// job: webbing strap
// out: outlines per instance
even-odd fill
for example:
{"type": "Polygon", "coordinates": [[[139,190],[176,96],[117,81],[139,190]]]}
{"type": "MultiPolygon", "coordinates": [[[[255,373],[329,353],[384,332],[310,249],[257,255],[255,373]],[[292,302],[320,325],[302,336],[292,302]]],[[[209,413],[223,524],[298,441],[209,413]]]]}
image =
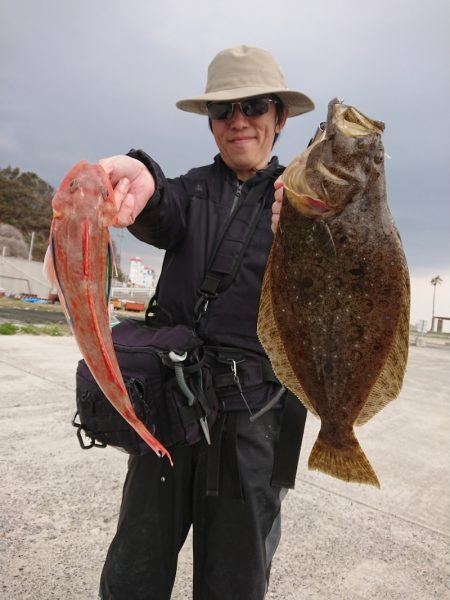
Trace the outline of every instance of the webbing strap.
{"type": "Polygon", "coordinates": [[[219,413],[216,423],[211,432],[211,444],[208,449],[207,468],[206,495],[215,497],[219,496],[220,465],[221,459],[222,437],[224,430],[226,415],[225,413],[219,413]]]}
{"type": "Polygon", "coordinates": [[[272,181],[265,178],[252,187],[242,204],[230,215],[214,252],[204,279],[199,289],[200,299],[196,307],[196,320],[206,309],[205,303],[210,299],[215,297],[232,283],[264,208],[265,198],[265,191],[272,181]]]}
{"type": "Polygon", "coordinates": [[[237,424],[239,417],[239,412],[229,412],[227,413],[220,413],[218,418],[212,431],[211,440],[211,444],[208,450],[207,462],[206,495],[216,497],[220,496],[220,483],[223,476],[221,478],[221,468],[225,469],[228,472],[231,486],[230,492],[233,499],[244,503],[244,493],[240,473],[237,448],[238,442],[237,424]]]}
{"type": "Polygon", "coordinates": [[[279,437],[275,450],[274,464],[271,481],[272,486],[294,489],[299,458],[302,442],[307,413],[306,409],[297,397],[289,391],[286,394],[279,437]]]}
{"type": "Polygon", "coordinates": [[[227,429],[225,439],[226,463],[231,475],[232,489],[232,498],[237,501],[244,502],[244,495],[239,467],[238,454],[238,435],[237,426],[240,413],[232,412],[228,413],[227,422],[227,429]]]}

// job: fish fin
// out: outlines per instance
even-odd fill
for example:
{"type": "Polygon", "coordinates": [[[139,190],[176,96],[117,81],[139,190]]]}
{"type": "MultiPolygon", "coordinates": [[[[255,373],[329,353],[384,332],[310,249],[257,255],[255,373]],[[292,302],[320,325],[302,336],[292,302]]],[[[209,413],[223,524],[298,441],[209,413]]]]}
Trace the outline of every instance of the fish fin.
{"type": "Polygon", "coordinates": [[[380,483],[371,465],[355,437],[352,448],[337,448],[332,446],[323,439],[319,435],[312,449],[308,462],[308,468],[311,470],[317,470],[344,481],[349,482],[373,485],[380,488],[380,483]]]}
{"type": "Polygon", "coordinates": [[[72,327],[72,319],[64,295],[57,272],[55,257],[53,236],[50,236],[49,245],[45,254],[43,268],[44,274],[53,287],[57,290],[59,300],[69,326],[72,327]]]}
{"type": "Polygon", "coordinates": [[[316,220],[313,224],[313,229],[316,240],[318,245],[325,256],[330,257],[336,256],[336,250],[333,238],[330,229],[328,225],[325,221],[320,220],[316,220]]]}
{"type": "Polygon", "coordinates": [[[272,295],[270,283],[271,259],[272,254],[270,252],[263,280],[258,318],[257,333],[260,341],[270,359],[273,370],[276,376],[284,386],[297,396],[304,406],[311,412],[317,416],[317,412],[309,400],[293,370],[281,339],[274,313],[272,299],[272,295]]]}
{"type": "MultiPolygon", "coordinates": [[[[396,330],[390,350],[382,369],[370,393],[355,422],[357,426],[363,425],[393,400],[397,398],[401,390],[407,363],[409,348],[409,302],[405,302],[396,330]]],[[[406,278],[405,283],[408,293],[404,296],[409,299],[409,281],[406,273],[406,278]]]]}
{"type": "Polygon", "coordinates": [[[158,456],[162,458],[166,455],[172,467],[173,465],[173,461],[170,454],[166,448],[152,435],[141,421],[135,417],[131,423],[133,427],[140,436],[150,447],[158,456]]]}
{"type": "Polygon", "coordinates": [[[106,276],[105,280],[106,284],[106,291],[105,289],[106,297],[106,304],[108,307],[111,296],[112,284],[112,277],[114,261],[114,256],[112,244],[111,239],[109,239],[108,246],[108,251],[106,263],[106,276]]]}
{"type": "Polygon", "coordinates": [[[45,258],[44,256],[43,271],[45,276],[49,282],[53,286],[56,290],[58,287],[54,265],[53,258],[52,246],[52,242],[50,239],[49,245],[46,251],[45,258]]]}

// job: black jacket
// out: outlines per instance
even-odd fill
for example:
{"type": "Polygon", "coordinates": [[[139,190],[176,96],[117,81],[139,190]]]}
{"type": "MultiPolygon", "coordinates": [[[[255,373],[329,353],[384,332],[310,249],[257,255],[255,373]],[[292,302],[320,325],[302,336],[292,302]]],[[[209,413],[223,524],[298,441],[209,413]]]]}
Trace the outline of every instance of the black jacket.
{"type": "Polygon", "coordinates": [[[264,209],[242,261],[240,268],[230,286],[217,298],[210,302],[206,314],[199,323],[198,332],[207,344],[214,346],[232,346],[264,354],[256,333],[256,329],[261,283],[273,236],[271,230],[271,206],[274,200],[273,181],[284,171],[274,156],[267,168],[258,172],[241,186],[232,170],[217,155],[213,164],[190,170],[187,174],[174,179],[167,179],[158,165],[145,152],[132,150],[128,154],[144,163],[156,179],[156,192],[129,230],[140,240],[166,250],[158,291],[158,305],[169,313],[173,324],[192,325],[195,306],[199,298],[198,290],[202,282],[220,234],[235,202],[245,202],[250,188],[263,179],[267,180],[264,209]]]}

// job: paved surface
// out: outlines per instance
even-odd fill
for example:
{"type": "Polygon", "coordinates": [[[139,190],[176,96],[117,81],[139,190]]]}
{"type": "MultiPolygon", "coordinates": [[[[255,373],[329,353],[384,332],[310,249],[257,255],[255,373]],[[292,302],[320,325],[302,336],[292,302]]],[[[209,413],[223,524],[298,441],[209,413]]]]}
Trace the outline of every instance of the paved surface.
{"type": "MultiPolygon", "coordinates": [[[[271,586],[266,600],[449,600],[450,480],[450,397],[450,349],[412,346],[402,395],[356,433],[378,475],[383,489],[347,484],[306,469],[307,458],[318,431],[318,423],[312,416],[308,420],[296,487],[283,502],[283,538],[273,564],[271,586]]],[[[6,600],[95,600],[98,578],[109,541],[114,533],[127,457],[114,449],[81,451],[70,423],[74,408],[74,368],[79,355],[72,337],[17,336],[0,336],[0,598],[6,600]]],[[[188,600],[191,596],[191,552],[188,542],[181,552],[178,574],[172,600],[188,600]]]]}
{"type": "Polygon", "coordinates": [[[0,308],[0,322],[25,323],[45,323],[43,322],[66,324],[66,319],[62,311],[47,311],[44,313],[40,310],[33,309],[32,307],[22,309],[6,307],[8,308],[0,308]]]}
{"type": "MultiPolygon", "coordinates": [[[[0,307],[0,323],[5,322],[9,322],[21,324],[24,323],[51,323],[66,324],[67,322],[63,311],[55,309],[51,310],[44,310],[34,307],[32,303],[29,307],[25,306],[24,308],[0,307]]],[[[114,314],[119,320],[126,318],[144,319],[144,312],[120,311],[115,311],[114,314]]]]}

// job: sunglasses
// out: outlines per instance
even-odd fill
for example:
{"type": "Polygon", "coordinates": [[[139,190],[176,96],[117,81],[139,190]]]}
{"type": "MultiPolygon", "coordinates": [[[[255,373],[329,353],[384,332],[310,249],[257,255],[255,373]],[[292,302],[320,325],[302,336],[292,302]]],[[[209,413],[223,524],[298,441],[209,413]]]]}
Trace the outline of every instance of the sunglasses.
{"type": "Polygon", "coordinates": [[[267,113],[271,103],[275,104],[278,102],[272,98],[260,97],[241,101],[239,102],[212,102],[207,105],[207,109],[209,117],[214,120],[226,120],[232,117],[235,106],[239,106],[242,113],[247,117],[256,117],[267,113]]]}

